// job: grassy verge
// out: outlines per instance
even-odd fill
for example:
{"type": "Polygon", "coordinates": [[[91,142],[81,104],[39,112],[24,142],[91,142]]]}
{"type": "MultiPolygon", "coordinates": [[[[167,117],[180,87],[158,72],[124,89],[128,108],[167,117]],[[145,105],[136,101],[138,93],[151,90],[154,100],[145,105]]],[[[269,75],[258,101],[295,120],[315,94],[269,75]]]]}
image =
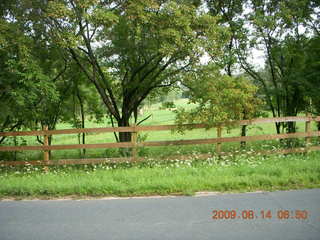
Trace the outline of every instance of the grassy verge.
{"type": "Polygon", "coordinates": [[[77,197],[92,196],[128,196],[151,195],[162,195],[173,194],[190,195],[198,191],[207,191],[236,192],[262,190],[276,190],[310,188],[320,188],[320,152],[315,152],[307,154],[268,156],[254,156],[242,155],[225,157],[221,159],[213,158],[202,160],[191,159],[184,161],[177,161],[157,162],[152,160],[142,163],[131,163],[107,164],[91,166],[72,166],[52,167],[48,173],[44,173],[42,169],[38,167],[27,166],[22,168],[1,168],[0,177],[0,198],[12,197],[19,198],[28,198],[38,197],[42,198],[59,197],[72,195],[77,197]]]}

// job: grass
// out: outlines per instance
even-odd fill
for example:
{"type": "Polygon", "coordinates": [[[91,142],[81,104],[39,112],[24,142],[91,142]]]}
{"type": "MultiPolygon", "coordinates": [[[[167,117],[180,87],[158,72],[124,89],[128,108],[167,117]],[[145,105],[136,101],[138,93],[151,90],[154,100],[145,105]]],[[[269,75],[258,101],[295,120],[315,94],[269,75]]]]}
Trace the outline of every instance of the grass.
{"type": "Polygon", "coordinates": [[[163,162],[150,160],[146,162],[136,163],[102,164],[96,165],[51,167],[47,174],[40,167],[27,166],[20,168],[1,168],[0,183],[0,198],[12,197],[17,198],[44,198],[68,196],[80,197],[91,196],[129,196],[152,195],[191,195],[198,191],[242,192],[260,190],[272,191],[276,190],[310,188],[320,188],[320,172],[319,151],[306,154],[302,154],[271,156],[265,156],[241,154],[237,156],[228,156],[220,158],[199,159],[195,156],[189,160],[181,161],[175,160],[163,162]]]}

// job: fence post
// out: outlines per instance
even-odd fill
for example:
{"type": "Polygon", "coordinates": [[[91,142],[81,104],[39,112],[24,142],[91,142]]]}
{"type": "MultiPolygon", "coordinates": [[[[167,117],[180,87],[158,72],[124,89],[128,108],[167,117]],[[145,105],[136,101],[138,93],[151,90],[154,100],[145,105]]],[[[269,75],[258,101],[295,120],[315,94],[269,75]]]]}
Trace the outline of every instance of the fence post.
{"type": "MultiPolygon", "coordinates": [[[[308,121],[305,122],[305,131],[306,133],[310,133],[311,131],[311,115],[312,114],[308,113],[305,115],[309,118],[308,121]]],[[[310,137],[306,137],[305,140],[305,142],[307,150],[307,152],[311,143],[311,139],[310,137]]]]}
{"type": "Polygon", "coordinates": [[[137,159],[137,138],[138,132],[136,130],[136,126],[135,124],[133,125],[134,131],[132,133],[131,137],[131,141],[133,145],[132,150],[132,157],[133,161],[136,161],[137,159]]]}
{"type": "MultiPolygon", "coordinates": [[[[48,150],[44,150],[44,164],[48,164],[49,160],[49,152],[48,150]]],[[[49,146],[49,137],[48,135],[44,135],[44,139],[43,144],[45,146],[49,146]]],[[[48,126],[46,124],[43,128],[44,131],[47,131],[48,130],[48,126]]],[[[48,166],[45,166],[44,169],[45,172],[48,172],[48,166]]]]}
{"type": "MultiPolygon", "coordinates": [[[[217,138],[221,138],[222,136],[222,127],[219,125],[217,128],[217,138]]],[[[216,148],[216,152],[220,157],[221,149],[221,144],[223,144],[219,142],[220,143],[217,143],[216,148]]]]}

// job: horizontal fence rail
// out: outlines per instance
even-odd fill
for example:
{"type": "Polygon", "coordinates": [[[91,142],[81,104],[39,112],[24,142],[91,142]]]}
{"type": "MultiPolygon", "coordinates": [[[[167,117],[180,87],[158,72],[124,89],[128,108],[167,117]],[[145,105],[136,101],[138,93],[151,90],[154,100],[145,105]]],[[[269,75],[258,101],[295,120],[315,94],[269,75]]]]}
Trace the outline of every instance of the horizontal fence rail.
{"type": "MultiPolygon", "coordinates": [[[[7,161],[0,163],[0,165],[7,166],[32,165],[57,165],[80,164],[89,164],[112,163],[126,162],[135,161],[145,161],[149,159],[146,157],[139,157],[135,159],[131,157],[125,157],[121,158],[101,158],[79,159],[65,159],[44,161],[42,160],[34,161],[36,160],[28,161],[7,161]]],[[[312,146],[307,149],[305,148],[282,149],[272,150],[258,151],[254,153],[256,154],[265,155],[278,153],[276,154],[302,153],[306,152],[306,150],[311,151],[320,151],[320,146],[312,146]]],[[[166,160],[188,160],[194,158],[194,155],[176,155],[172,156],[163,158],[166,160]]],[[[212,154],[197,154],[198,159],[207,159],[212,157],[212,154]]],[[[221,152],[220,155],[226,155],[229,153],[221,152]]]]}
{"type": "Polygon", "coordinates": [[[265,140],[284,139],[296,138],[305,137],[315,137],[320,136],[320,131],[312,131],[314,132],[303,133],[305,132],[298,133],[294,133],[271,135],[248,136],[242,137],[226,137],[216,138],[202,139],[182,140],[160,141],[151,141],[133,144],[132,142],[106,143],[98,144],[82,144],[60,145],[55,145],[47,146],[43,145],[37,146],[8,146],[0,147],[0,151],[13,151],[40,150],[44,151],[57,150],[80,149],[87,149],[110,148],[131,148],[135,146],[139,147],[148,146],[148,147],[155,146],[183,145],[202,144],[224,143],[228,142],[255,141],[265,140]]]}
{"type": "MultiPolygon", "coordinates": [[[[297,116],[295,117],[260,118],[238,121],[231,121],[227,123],[221,123],[217,129],[217,138],[184,140],[156,141],[137,142],[137,136],[138,132],[147,131],[165,131],[177,129],[178,125],[139,126],[121,127],[96,128],[78,129],[50,130],[45,129],[40,131],[0,132],[0,136],[6,137],[13,136],[44,136],[44,145],[34,146],[0,146],[0,151],[44,151],[44,160],[40,161],[4,161],[0,164],[11,165],[22,165],[26,164],[39,165],[79,164],[81,164],[121,161],[135,161],[143,159],[137,156],[137,147],[144,147],[165,146],[176,145],[207,144],[217,144],[216,153],[221,154],[221,144],[229,142],[243,142],[267,140],[299,138],[306,138],[306,143],[310,143],[310,137],[320,137],[320,131],[311,131],[311,121],[320,122],[320,116],[315,117],[309,116],[297,116]],[[266,123],[277,123],[280,122],[306,122],[306,132],[280,134],[251,136],[231,137],[222,137],[221,130],[226,124],[238,125],[239,126],[266,123]],[[67,134],[94,133],[107,133],[110,132],[132,132],[132,142],[102,143],[86,144],[48,145],[48,136],[54,135],[67,134]],[[132,157],[124,158],[111,158],[89,159],[74,159],[54,161],[50,161],[48,152],[54,150],[83,149],[97,149],[100,148],[132,148],[132,157]]],[[[301,152],[316,150],[320,150],[319,146],[294,149],[284,149],[276,150],[280,153],[301,152]]],[[[186,124],[182,127],[193,129],[210,128],[205,124],[186,124]]],[[[265,154],[274,153],[275,151],[269,152],[265,150],[265,154]]]]}
{"type": "MultiPolygon", "coordinates": [[[[177,129],[178,125],[159,125],[157,126],[142,126],[120,127],[96,128],[74,129],[52,130],[27,131],[11,132],[0,132],[0,136],[34,136],[55,135],[68,134],[91,133],[97,133],[116,132],[120,132],[153,131],[161,131],[177,129]]],[[[249,125],[261,123],[291,122],[299,122],[316,121],[320,121],[320,117],[303,117],[289,117],[267,118],[259,118],[250,120],[232,121],[227,123],[232,123],[240,126],[245,125],[249,125]]],[[[204,124],[184,124],[183,127],[196,129],[201,128],[208,128],[208,125],[204,124]]],[[[221,123],[222,127],[225,123],[221,123]]]]}

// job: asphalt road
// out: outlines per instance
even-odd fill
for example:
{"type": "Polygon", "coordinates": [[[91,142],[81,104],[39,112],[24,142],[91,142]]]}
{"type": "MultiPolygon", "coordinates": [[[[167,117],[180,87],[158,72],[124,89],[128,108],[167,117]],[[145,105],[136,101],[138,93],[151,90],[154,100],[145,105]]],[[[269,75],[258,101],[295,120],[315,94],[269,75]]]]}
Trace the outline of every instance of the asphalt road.
{"type": "Polygon", "coordinates": [[[140,198],[124,199],[76,200],[0,201],[0,240],[34,240],[43,239],[47,240],[66,239],[79,240],[108,239],[176,239],[211,239],[248,239],[305,240],[320,240],[320,189],[311,190],[255,193],[233,194],[221,194],[209,196],[192,197],[140,198]],[[233,213],[232,219],[214,219],[211,217],[230,217],[233,213]],[[227,211],[218,213],[221,209],[227,211]],[[213,213],[215,209],[217,214],[213,213]]]}

